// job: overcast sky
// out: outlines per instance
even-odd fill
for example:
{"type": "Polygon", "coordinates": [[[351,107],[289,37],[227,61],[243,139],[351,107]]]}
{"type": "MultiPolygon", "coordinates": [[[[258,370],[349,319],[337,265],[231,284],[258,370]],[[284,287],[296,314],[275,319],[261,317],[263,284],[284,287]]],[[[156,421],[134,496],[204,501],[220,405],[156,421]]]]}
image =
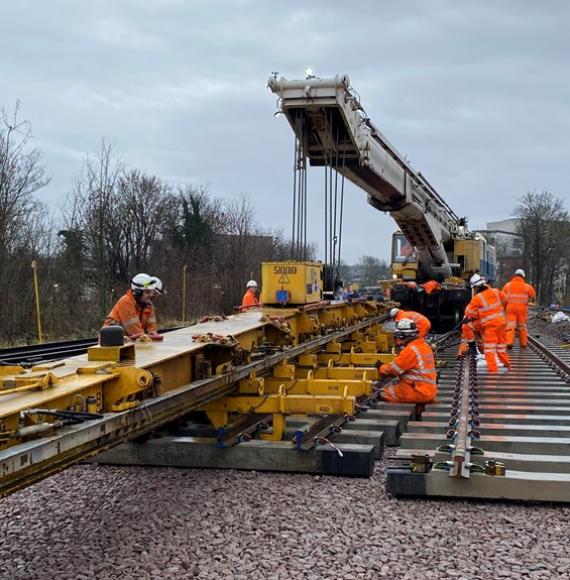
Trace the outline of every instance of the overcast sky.
{"type": "MultiPolygon", "coordinates": [[[[94,151],[103,137],[112,140],[127,165],[157,175],[170,183],[209,184],[212,194],[228,198],[247,192],[254,203],[258,222],[268,228],[290,230],[293,142],[292,131],[284,118],[273,118],[277,101],[265,84],[272,70],[287,78],[302,78],[309,64],[320,77],[348,74],[374,124],[423,173],[458,214],[469,216],[472,229],[510,216],[518,198],[527,191],[546,189],[566,199],[570,149],[570,1],[498,0],[319,1],[223,0],[20,0],[0,3],[0,105],[10,109],[19,98],[23,117],[32,120],[35,144],[42,149],[51,184],[38,195],[55,210],[61,206],[86,153],[94,151]]],[[[366,205],[366,194],[355,187],[349,189],[343,244],[345,260],[354,261],[364,253],[387,259],[394,221],[366,205]]],[[[310,192],[311,239],[322,239],[322,196],[320,170],[314,169],[310,192]]]]}

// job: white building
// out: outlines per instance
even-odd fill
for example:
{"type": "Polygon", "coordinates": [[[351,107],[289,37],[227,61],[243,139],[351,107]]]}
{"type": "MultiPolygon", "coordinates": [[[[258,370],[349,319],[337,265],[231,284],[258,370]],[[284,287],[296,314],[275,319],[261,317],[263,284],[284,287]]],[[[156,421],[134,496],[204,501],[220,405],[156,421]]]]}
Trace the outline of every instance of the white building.
{"type": "Polygon", "coordinates": [[[506,281],[512,274],[515,269],[523,267],[522,261],[523,247],[523,238],[517,233],[519,220],[515,218],[501,220],[503,221],[489,222],[486,225],[487,229],[481,231],[487,240],[489,244],[494,246],[496,250],[497,262],[497,277],[502,282],[506,281]]]}

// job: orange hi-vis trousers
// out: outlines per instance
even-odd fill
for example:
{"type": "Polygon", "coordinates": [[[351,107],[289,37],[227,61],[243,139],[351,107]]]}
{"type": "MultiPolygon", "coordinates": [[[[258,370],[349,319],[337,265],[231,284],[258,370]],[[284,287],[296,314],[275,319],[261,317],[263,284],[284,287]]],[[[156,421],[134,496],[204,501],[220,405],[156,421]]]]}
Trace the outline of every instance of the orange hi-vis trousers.
{"type": "Polygon", "coordinates": [[[484,354],[489,373],[498,373],[497,357],[505,367],[510,368],[510,360],[507,353],[506,334],[506,327],[504,321],[495,319],[490,321],[482,326],[484,354]]]}
{"type": "Polygon", "coordinates": [[[383,388],[382,394],[385,401],[391,402],[414,403],[429,403],[435,400],[437,393],[437,386],[432,384],[419,382],[410,383],[403,380],[399,382],[383,388]]]}
{"type": "Polygon", "coordinates": [[[483,345],[480,343],[481,331],[481,327],[480,323],[476,320],[462,324],[461,331],[461,341],[459,349],[458,355],[463,355],[467,353],[468,349],[469,343],[477,339],[478,347],[483,345]]]}
{"type": "Polygon", "coordinates": [[[528,308],[526,304],[508,304],[506,310],[506,340],[508,346],[513,346],[515,337],[515,330],[518,331],[520,346],[524,348],[528,343],[528,332],[527,328],[528,316],[528,308]]]}

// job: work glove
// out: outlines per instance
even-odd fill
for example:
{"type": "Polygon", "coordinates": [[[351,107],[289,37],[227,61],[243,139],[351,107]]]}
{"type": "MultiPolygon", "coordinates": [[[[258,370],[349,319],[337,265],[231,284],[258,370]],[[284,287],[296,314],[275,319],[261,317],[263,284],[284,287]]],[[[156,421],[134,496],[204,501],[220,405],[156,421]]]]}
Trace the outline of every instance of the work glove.
{"type": "Polygon", "coordinates": [[[379,371],[380,367],[382,366],[382,362],[380,360],[376,360],[374,364],[375,368],[379,371]]]}

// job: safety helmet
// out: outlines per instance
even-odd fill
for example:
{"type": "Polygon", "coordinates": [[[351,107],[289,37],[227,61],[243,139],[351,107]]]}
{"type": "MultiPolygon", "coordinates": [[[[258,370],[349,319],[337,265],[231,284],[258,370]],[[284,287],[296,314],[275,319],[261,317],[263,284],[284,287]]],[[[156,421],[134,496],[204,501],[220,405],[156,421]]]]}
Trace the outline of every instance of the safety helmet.
{"type": "Polygon", "coordinates": [[[246,288],[257,288],[258,286],[257,282],[254,280],[249,280],[247,283],[246,288]]]}
{"type": "Polygon", "coordinates": [[[412,339],[418,337],[418,331],[416,323],[410,319],[405,318],[395,323],[397,324],[393,335],[394,338],[407,339],[412,339]]]}
{"type": "Polygon", "coordinates": [[[514,275],[518,275],[523,277],[524,279],[525,277],[525,273],[523,269],[517,269],[514,273],[514,275]]]}
{"type": "Polygon", "coordinates": [[[476,288],[482,286],[486,284],[485,278],[482,276],[476,273],[475,275],[474,273],[470,280],[470,284],[471,288],[476,288]]]}
{"type": "Polygon", "coordinates": [[[132,279],[131,283],[131,287],[134,292],[136,297],[141,297],[143,290],[154,290],[157,294],[165,293],[164,287],[162,282],[159,278],[151,276],[145,273],[139,273],[132,279]]]}
{"type": "Polygon", "coordinates": [[[164,289],[164,286],[162,282],[158,277],[154,277],[154,290],[159,294],[161,294],[166,293],[164,289]]]}
{"type": "Polygon", "coordinates": [[[392,308],[390,311],[390,316],[391,318],[395,318],[395,317],[400,310],[399,308],[392,308]]]}
{"type": "Polygon", "coordinates": [[[140,291],[150,289],[154,289],[155,278],[145,273],[139,273],[132,278],[131,285],[132,290],[136,291],[140,291]]]}

